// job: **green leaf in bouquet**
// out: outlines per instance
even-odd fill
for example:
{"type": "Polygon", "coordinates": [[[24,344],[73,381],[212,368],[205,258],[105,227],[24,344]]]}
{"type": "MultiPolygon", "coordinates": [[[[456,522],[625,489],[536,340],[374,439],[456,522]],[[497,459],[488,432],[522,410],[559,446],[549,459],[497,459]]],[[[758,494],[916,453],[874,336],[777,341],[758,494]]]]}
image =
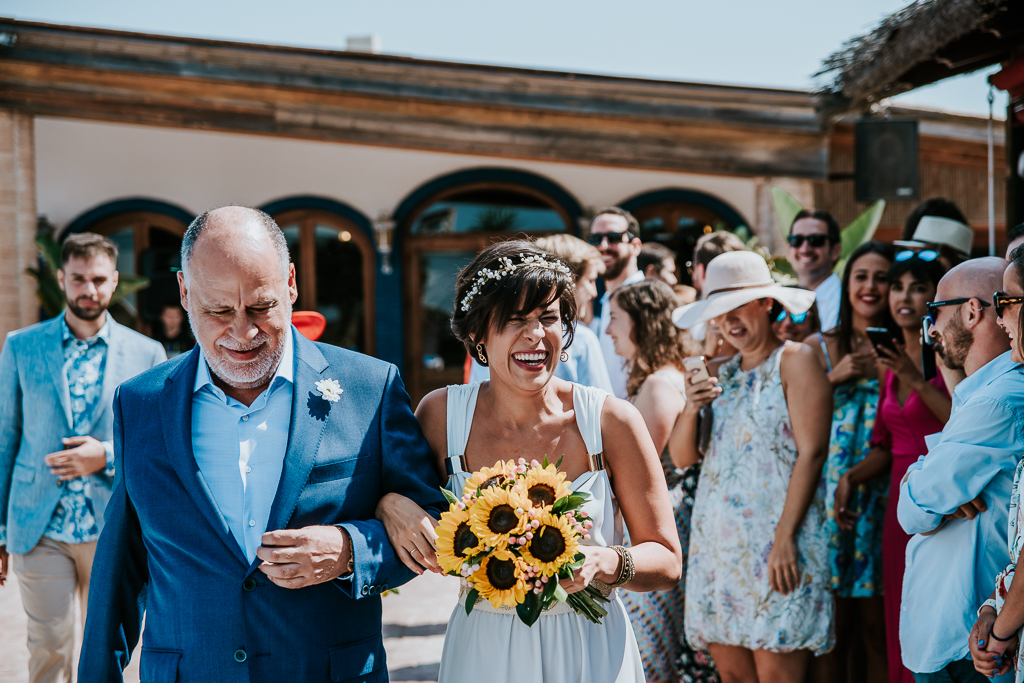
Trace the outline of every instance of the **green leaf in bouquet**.
{"type": "Polygon", "coordinates": [[[474,606],[479,596],[479,591],[474,588],[470,590],[467,596],[465,604],[465,608],[467,616],[471,614],[474,606]]]}
{"type": "Polygon", "coordinates": [[[561,465],[564,458],[564,454],[562,457],[561,455],[555,465],[556,469],[559,469],[561,465]]]}
{"type": "Polygon", "coordinates": [[[443,494],[447,501],[451,504],[458,504],[459,500],[452,492],[447,489],[442,487],[441,490],[443,494]]]}
{"type": "Polygon", "coordinates": [[[547,455],[545,455],[542,460],[541,463],[542,467],[545,468],[549,465],[549,461],[547,455]]]}
{"type": "Polygon", "coordinates": [[[518,604],[516,610],[520,620],[528,626],[532,626],[542,613],[543,607],[543,600],[541,595],[528,591],[523,602],[518,604]]]}
{"type": "Polygon", "coordinates": [[[555,581],[555,587],[553,593],[554,598],[559,601],[564,602],[569,598],[568,594],[562,586],[555,581]]]}

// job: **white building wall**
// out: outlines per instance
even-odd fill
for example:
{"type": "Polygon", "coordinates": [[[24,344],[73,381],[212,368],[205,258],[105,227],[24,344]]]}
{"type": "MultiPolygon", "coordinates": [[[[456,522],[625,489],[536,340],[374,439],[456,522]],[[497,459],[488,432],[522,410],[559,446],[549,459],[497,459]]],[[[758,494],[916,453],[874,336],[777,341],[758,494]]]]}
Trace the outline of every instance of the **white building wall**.
{"type": "Polygon", "coordinates": [[[347,203],[372,218],[393,211],[408,194],[435,177],[468,168],[490,166],[527,170],[547,177],[564,187],[586,208],[618,203],[642,192],[670,187],[703,191],[733,206],[755,227],[766,223],[759,214],[758,179],[677,173],[432,152],[236,134],[40,117],[35,121],[38,210],[61,228],[84,211],[106,202],[135,196],[166,201],[195,213],[229,203],[258,206],[286,196],[319,195],[347,203]]]}

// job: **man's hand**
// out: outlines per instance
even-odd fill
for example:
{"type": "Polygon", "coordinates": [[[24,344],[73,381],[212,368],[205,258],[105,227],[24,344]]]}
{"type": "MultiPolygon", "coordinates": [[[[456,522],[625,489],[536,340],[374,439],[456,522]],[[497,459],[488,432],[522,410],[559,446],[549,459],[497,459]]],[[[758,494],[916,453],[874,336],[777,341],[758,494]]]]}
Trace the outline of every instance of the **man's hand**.
{"type": "Polygon", "coordinates": [[[6,545],[0,545],[0,586],[4,585],[6,580],[9,564],[9,555],[6,549],[6,545]]]}
{"type": "Polygon", "coordinates": [[[982,512],[987,511],[987,505],[980,494],[978,497],[971,501],[960,506],[955,512],[948,516],[950,519],[959,519],[966,518],[970,520],[974,519],[982,512]]]}
{"type": "Polygon", "coordinates": [[[343,529],[333,526],[311,526],[300,529],[272,531],[262,534],[262,546],[255,553],[263,562],[259,568],[276,585],[287,588],[300,588],[330,581],[344,573],[351,556],[351,540],[343,529]]]}
{"type": "MultiPolygon", "coordinates": [[[[1001,641],[991,636],[1000,629],[993,623],[988,634],[982,655],[981,663],[975,663],[975,668],[980,672],[990,678],[994,676],[1001,675],[1013,670],[1015,655],[1018,643],[1016,633],[1008,637],[1006,641],[1001,641]]],[[[999,635],[1003,637],[1007,637],[1004,633],[999,635]]]]}
{"type": "Polygon", "coordinates": [[[50,472],[63,481],[68,481],[101,471],[107,468],[106,452],[101,442],[90,436],[75,436],[61,439],[67,449],[46,455],[45,462],[51,468],[50,472]]]}

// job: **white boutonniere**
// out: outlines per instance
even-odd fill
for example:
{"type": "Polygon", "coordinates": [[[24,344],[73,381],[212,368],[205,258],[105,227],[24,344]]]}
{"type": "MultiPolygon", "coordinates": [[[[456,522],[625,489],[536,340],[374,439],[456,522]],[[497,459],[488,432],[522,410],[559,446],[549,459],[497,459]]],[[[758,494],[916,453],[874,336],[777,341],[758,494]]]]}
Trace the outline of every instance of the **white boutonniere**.
{"type": "Polygon", "coordinates": [[[337,380],[331,379],[326,379],[315,383],[316,388],[318,392],[323,399],[332,403],[339,401],[343,390],[337,380]]]}

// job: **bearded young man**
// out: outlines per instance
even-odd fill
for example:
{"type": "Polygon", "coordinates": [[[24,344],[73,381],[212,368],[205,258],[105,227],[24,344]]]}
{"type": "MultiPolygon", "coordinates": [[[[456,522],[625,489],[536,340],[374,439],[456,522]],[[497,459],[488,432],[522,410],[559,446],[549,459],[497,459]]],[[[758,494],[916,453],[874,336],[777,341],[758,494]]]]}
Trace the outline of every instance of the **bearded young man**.
{"type": "Polygon", "coordinates": [[[61,266],[56,275],[66,298],[66,310],[56,318],[9,334],[0,353],[0,586],[6,578],[9,558],[16,574],[28,620],[29,680],[33,683],[71,680],[75,629],[75,597],[81,598],[81,617],[86,617],[91,567],[114,477],[112,399],[116,385],[166,360],[160,344],[116,323],[107,311],[118,280],[116,244],[101,235],[82,233],[69,236],[63,243],[61,266]]]}
{"type": "Polygon", "coordinates": [[[255,209],[232,206],[206,212],[194,221],[183,238],[179,292],[197,343],[193,350],[120,386],[114,399],[115,453],[119,473],[97,554],[79,673],[81,683],[118,682],[145,624],[140,670],[141,680],[221,683],[387,681],[387,669],[381,631],[381,593],[414,577],[398,558],[374,512],[385,493],[401,493],[438,518],[445,507],[433,461],[395,366],[348,350],[307,340],[289,322],[298,290],[284,235],[269,215],[255,209]]]}
{"type": "Polygon", "coordinates": [[[601,308],[589,327],[598,335],[614,394],[619,398],[627,399],[625,359],[616,353],[612,339],[606,332],[610,320],[608,303],[612,294],[619,288],[645,279],[644,272],[638,269],[638,258],[642,245],[639,235],[639,223],[633,215],[619,207],[607,207],[599,210],[591,224],[589,242],[598,248],[605,266],[605,271],[602,277],[605,291],[599,302],[601,308]]]}
{"type": "MultiPolygon", "coordinates": [[[[967,377],[955,387],[951,416],[942,432],[925,438],[929,453],[910,467],[901,485],[897,511],[901,527],[913,536],[907,547],[900,622],[900,640],[903,662],[919,681],[988,681],[971,663],[967,637],[978,618],[976,611],[991,593],[993,579],[1010,561],[1005,540],[1009,502],[1015,470],[1024,448],[1024,366],[1012,360],[1008,335],[999,327],[997,314],[991,305],[992,293],[1003,289],[1004,260],[993,257],[969,260],[947,272],[938,285],[935,302],[929,305],[930,335],[941,344],[945,365],[965,370],[967,377]]],[[[972,643],[989,638],[986,632],[971,637],[972,643]]]]}

